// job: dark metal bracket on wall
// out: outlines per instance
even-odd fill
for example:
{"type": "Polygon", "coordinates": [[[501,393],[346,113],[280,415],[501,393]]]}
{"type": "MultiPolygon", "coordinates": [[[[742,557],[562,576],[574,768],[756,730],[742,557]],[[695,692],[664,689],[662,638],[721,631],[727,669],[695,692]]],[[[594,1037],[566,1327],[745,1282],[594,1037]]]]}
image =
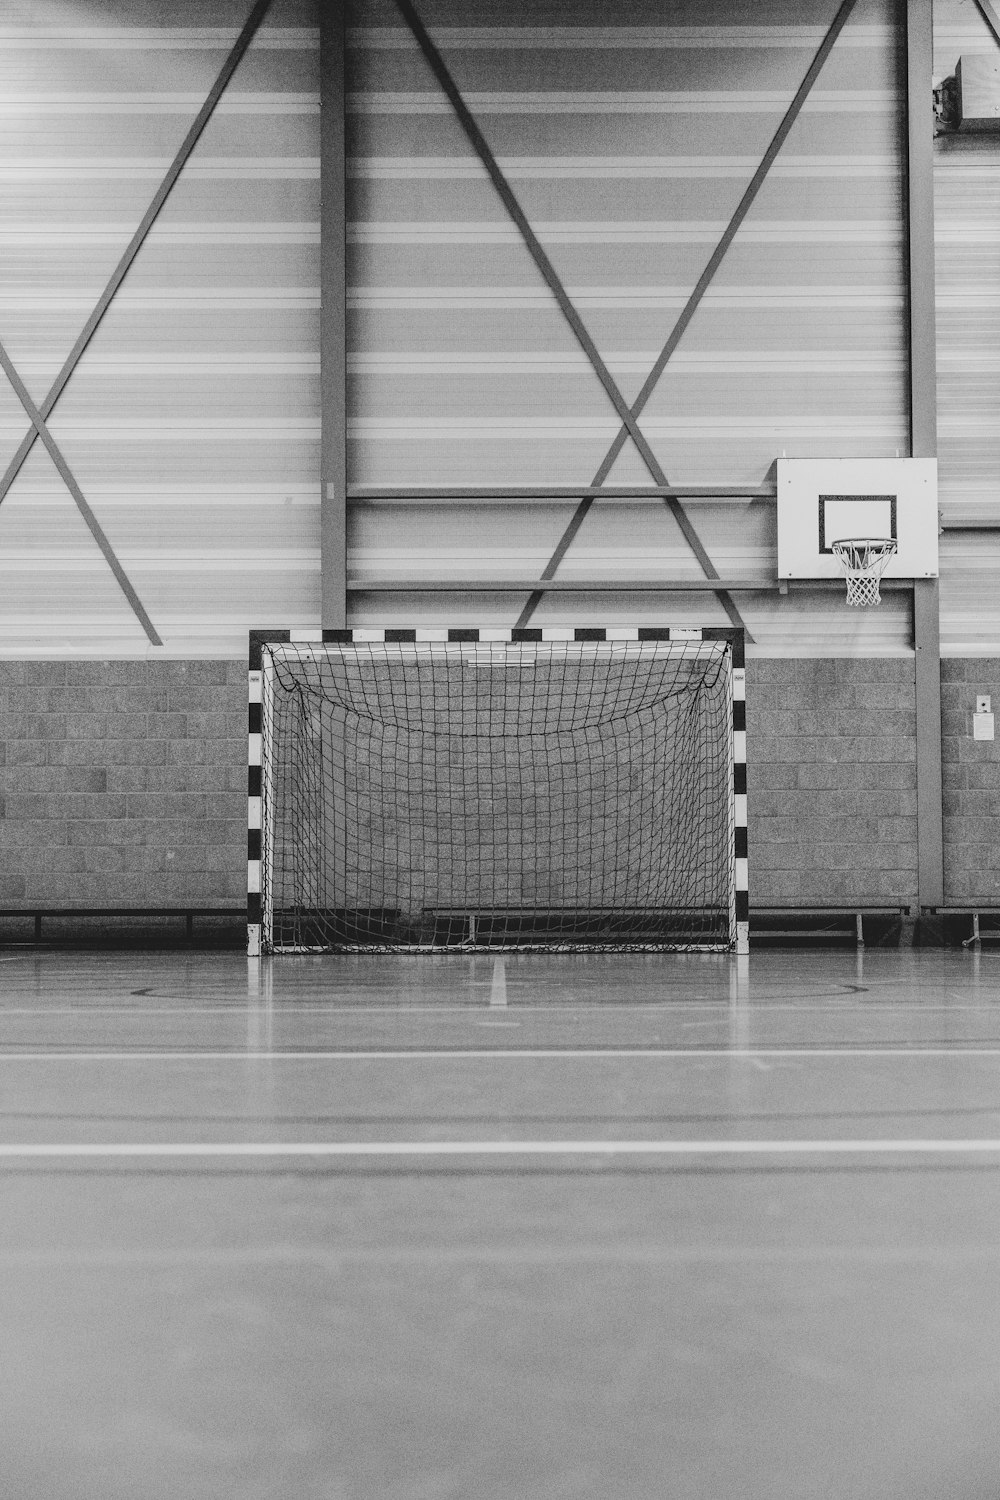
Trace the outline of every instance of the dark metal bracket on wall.
{"type": "Polygon", "coordinates": [[[258,0],[250,14],[120,260],[43,401],[36,407],[4,349],[0,345],[0,363],[32,423],[0,480],[0,504],[5,499],[37,440],[41,439],[152,645],[163,644],[113,549],[48,428],[47,421],[101,323],[121,285],[148,236],[192,152],[199,141],[235,71],[254,38],[272,1],[258,0]]]}

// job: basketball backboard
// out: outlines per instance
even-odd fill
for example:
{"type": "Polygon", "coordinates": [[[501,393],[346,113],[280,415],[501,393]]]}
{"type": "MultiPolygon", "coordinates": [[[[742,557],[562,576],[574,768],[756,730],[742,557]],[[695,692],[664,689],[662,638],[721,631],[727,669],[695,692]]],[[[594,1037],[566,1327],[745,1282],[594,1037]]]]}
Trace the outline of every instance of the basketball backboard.
{"type": "Polygon", "coordinates": [[[780,459],[777,465],[777,518],[778,576],[782,579],[818,579],[843,577],[832,543],[850,538],[893,539],[897,548],[885,570],[886,578],[924,578],[938,575],[937,463],[935,459],[837,459],[780,459]]]}

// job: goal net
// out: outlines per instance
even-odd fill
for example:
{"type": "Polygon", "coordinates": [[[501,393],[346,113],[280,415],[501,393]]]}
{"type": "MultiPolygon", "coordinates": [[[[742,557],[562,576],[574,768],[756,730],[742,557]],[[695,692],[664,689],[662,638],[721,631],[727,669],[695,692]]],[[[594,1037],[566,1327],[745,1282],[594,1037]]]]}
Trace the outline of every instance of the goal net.
{"type": "MultiPolygon", "coordinates": [[[[258,674],[251,676],[251,728],[259,724],[259,772],[251,773],[251,896],[251,948],[256,915],[262,951],[433,951],[522,948],[577,950],[730,948],[737,942],[737,879],[732,632],[696,639],[597,639],[475,639],[490,632],[449,632],[468,639],[391,639],[402,630],[376,640],[265,641],[258,674]]],[[[506,636],[605,636],[605,632],[523,632],[506,636]]]]}

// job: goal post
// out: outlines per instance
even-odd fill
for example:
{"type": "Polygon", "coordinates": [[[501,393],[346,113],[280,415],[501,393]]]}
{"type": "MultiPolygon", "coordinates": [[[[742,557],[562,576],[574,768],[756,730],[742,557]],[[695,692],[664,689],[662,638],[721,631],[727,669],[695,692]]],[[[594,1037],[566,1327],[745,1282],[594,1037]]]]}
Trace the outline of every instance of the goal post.
{"type": "Polygon", "coordinates": [[[748,949],[745,681],[742,631],[725,628],[437,628],[251,632],[249,685],[248,948],[251,954],[292,952],[659,951],[748,949]]]}

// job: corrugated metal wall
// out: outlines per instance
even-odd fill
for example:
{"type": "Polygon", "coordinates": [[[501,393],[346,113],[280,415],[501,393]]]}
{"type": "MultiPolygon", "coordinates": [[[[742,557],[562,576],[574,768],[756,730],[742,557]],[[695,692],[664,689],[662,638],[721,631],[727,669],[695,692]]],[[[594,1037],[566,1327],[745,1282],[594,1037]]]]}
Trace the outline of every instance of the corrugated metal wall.
{"type": "MultiPolygon", "coordinates": [[[[318,371],[318,37],[315,0],[276,0],[100,329],[52,415],[51,429],[171,655],[244,655],[247,627],[264,619],[313,623],[319,608],[318,371]]],[[[36,402],[42,400],[138,224],[249,14],[250,0],[198,0],[164,6],[149,0],[5,0],[0,15],[0,336],[36,402]]],[[[37,445],[0,509],[0,653],[110,655],[146,652],[148,642],[47,454],[37,445]]],[[[6,381],[0,391],[0,456],[5,467],[30,424],[6,381]]]]}
{"type": "MultiPolygon", "coordinates": [[[[751,25],[737,0],[671,5],[629,7],[630,26],[609,25],[606,6],[505,5],[500,26],[496,6],[424,0],[419,11],[626,399],[634,398],[749,181],[838,7],[829,0],[756,6],[751,25]]],[[[589,484],[620,423],[415,43],[390,0],[359,0],[351,37],[350,289],[351,473],[356,486],[589,484]]],[[[906,452],[901,59],[892,0],[861,0],[639,424],[674,484],[758,485],[778,455],[892,455],[906,452]]],[[[570,516],[573,503],[354,504],[349,569],[354,577],[538,577],[570,516]]],[[[909,601],[898,592],[877,612],[846,611],[839,593],[738,596],[759,648],[772,654],[882,654],[910,649],[909,601]]],[[[598,502],[559,571],[560,578],[699,576],[699,567],[663,504],[598,502]]],[[[696,504],[689,511],[721,575],[774,578],[774,508],[761,502],[696,504]]],[[[713,596],[548,594],[534,622],[617,618],[725,621],[713,596]]],[[[431,618],[512,623],[525,600],[518,596],[358,593],[351,601],[356,623],[431,618]]],[[[640,456],[627,446],[607,482],[651,483],[640,456]]]]}
{"type": "MultiPolygon", "coordinates": [[[[935,168],[940,486],[941,508],[948,522],[1000,521],[1000,138],[994,135],[945,134],[938,137],[935,168]]],[[[942,536],[942,648],[947,655],[996,655],[1000,644],[1000,532],[959,532],[942,536]]],[[[935,0],[935,80],[951,77],[962,54],[999,56],[997,44],[974,5],[955,0],[935,0]]]]}
{"type": "MultiPolygon", "coordinates": [[[[318,51],[314,2],[277,0],[51,421],[53,431],[171,655],[240,655],[251,623],[315,624],[319,609],[318,370],[318,51]]],[[[636,394],[837,10],[833,0],[758,5],[684,3],[629,6],[629,27],[611,25],[597,0],[572,5],[496,4],[421,0],[420,10],[627,400],[636,394]]],[[[353,12],[350,82],[351,473],[355,485],[589,484],[619,422],[390,0],[360,0],[353,12]]],[[[900,64],[893,0],[861,0],[640,423],[674,483],[758,484],[777,456],[906,452],[900,64]]],[[[123,0],[6,2],[1,8],[0,335],[36,400],[40,401],[133,231],[249,11],[249,0],[161,5],[123,0]]],[[[145,653],[146,639],[40,444],[0,507],[0,652],[99,655],[145,653]]],[[[572,503],[462,504],[355,503],[350,524],[351,575],[538,576],[571,513],[572,503]]],[[[771,653],[902,653],[910,648],[908,599],[893,592],[879,612],[848,612],[835,592],[740,595],[758,649],[771,653]]],[[[560,569],[560,577],[699,576],[699,567],[662,504],[598,502],[560,569]]],[[[774,514],[769,502],[693,503],[688,509],[720,574],[774,578],[774,514]]],[[[547,595],[535,619],[724,621],[712,595],[547,595]]],[[[354,622],[441,619],[511,623],[525,601],[520,596],[356,593],[350,603],[354,622]]],[[[29,425],[7,386],[0,395],[0,440],[5,463],[29,425]]],[[[638,456],[626,448],[609,482],[649,482],[638,456]]]]}

